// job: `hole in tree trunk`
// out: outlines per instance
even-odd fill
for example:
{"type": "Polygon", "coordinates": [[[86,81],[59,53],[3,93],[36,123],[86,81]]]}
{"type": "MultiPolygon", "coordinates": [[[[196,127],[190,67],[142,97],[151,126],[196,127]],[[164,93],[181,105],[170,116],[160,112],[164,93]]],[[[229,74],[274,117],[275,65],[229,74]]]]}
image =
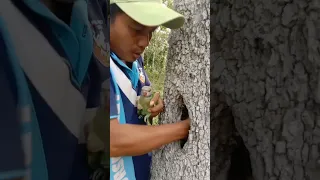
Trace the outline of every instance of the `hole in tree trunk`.
{"type": "MultiPolygon", "coordinates": [[[[185,119],[189,118],[188,110],[186,106],[184,105],[183,104],[182,111],[181,120],[187,120],[185,119]]],[[[181,140],[180,143],[182,149],[184,145],[187,141],[189,139],[187,138],[189,137],[186,138],[181,140]]]]}
{"type": "Polygon", "coordinates": [[[228,180],[252,180],[252,170],[249,152],[245,145],[243,140],[240,135],[236,135],[238,136],[235,136],[236,144],[236,146],[231,155],[231,163],[230,168],[228,174],[228,180]]]}

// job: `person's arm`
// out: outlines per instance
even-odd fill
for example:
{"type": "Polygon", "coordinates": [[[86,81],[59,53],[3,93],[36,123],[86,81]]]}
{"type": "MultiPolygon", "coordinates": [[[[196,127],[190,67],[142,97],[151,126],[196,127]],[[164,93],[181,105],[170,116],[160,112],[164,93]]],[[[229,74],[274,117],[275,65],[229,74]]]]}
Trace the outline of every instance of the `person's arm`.
{"type": "Polygon", "coordinates": [[[110,123],[110,157],[129,156],[136,156],[148,153],[155,149],[159,148],[163,145],[182,139],[188,136],[188,132],[190,125],[190,120],[186,120],[176,123],[172,124],[168,124],[156,126],[135,125],[129,124],[119,124],[117,119],[112,119],[110,123]]]}
{"type": "Polygon", "coordinates": [[[22,133],[21,120],[17,111],[18,106],[17,97],[17,89],[15,77],[13,73],[6,47],[4,40],[1,35],[1,28],[0,30],[0,95],[0,141],[1,145],[0,152],[0,180],[22,180],[25,175],[24,153],[22,141],[22,133]]]}
{"type": "Polygon", "coordinates": [[[188,131],[190,126],[190,120],[182,121],[174,124],[170,124],[155,126],[138,125],[126,124],[119,124],[118,119],[119,111],[118,113],[117,105],[115,89],[113,80],[110,77],[110,92],[109,90],[110,98],[110,157],[129,156],[135,156],[145,154],[166,144],[182,139],[188,135],[188,131]]]}

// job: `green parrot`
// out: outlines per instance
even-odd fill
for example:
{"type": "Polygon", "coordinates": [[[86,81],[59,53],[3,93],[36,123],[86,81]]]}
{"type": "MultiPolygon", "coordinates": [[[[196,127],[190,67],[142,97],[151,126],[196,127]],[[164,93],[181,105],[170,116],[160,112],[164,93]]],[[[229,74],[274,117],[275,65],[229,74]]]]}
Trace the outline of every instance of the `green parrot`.
{"type": "Polygon", "coordinates": [[[151,101],[153,97],[152,94],[152,90],[151,86],[143,86],[141,90],[140,96],[139,96],[137,101],[138,107],[138,115],[140,116],[144,116],[144,120],[147,124],[148,125],[154,125],[153,120],[152,120],[149,118],[151,114],[148,110],[150,107],[150,101],[151,101]]]}

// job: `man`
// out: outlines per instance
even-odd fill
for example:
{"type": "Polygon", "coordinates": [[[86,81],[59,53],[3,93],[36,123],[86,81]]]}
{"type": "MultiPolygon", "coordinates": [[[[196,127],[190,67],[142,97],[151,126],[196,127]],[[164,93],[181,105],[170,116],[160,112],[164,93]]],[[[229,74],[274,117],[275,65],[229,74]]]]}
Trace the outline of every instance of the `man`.
{"type": "MultiPolygon", "coordinates": [[[[138,118],[135,101],[142,87],[150,84],[143,68],[143,63],[141,58],[139,58],[148,45],[153,33],[158,26],[162,25],[169,28],[174,29],[180,28],[184,24],[184,19],[182,15],[168,8],[162,4],[160,0],[110,0],[110,48],[111,52],[110,65],[110,72],[111,74],[110,83],[110,154],[111,158],[110,179],[124,178],[140,180],[148,180],[150,175],[150,164],[151,158],[148,153],[166,144],[185,138],[188,134],[190,123],[189,119],[177,123],[155,126],[147,126],[142,119],[138,118]]],[[[155,106],[150,109],[152,118],[156,116],[163,110],[163,102],[157,92],[151,104],[155,106]]]]}
{"type": "Polygon", "coordinates": [[[97,108],[100,102],[101,83],[108,78],[108,68],[104,66],[98,67],[102,61],[106,61],[108,55],[105,38],[108,34],[102,9],[103,5],[102,0],[0,0],[0,82],[1,86],[0,95],[0,141],[2,145],[0,149],[0,180],[14,180],[18,179],[39,180],[88,180],[90,171],[87,163],[85,139],[83,131],[86,111],[97,108]]]}

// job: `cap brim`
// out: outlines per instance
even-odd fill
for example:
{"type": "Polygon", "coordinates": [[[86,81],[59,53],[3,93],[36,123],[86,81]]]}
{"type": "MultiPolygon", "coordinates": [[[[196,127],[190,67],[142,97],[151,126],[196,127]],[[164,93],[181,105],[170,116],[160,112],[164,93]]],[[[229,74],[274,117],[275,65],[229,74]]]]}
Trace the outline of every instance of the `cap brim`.
{"type": "Polygon", "coordinates": [[[160,3],[154,2],[132,2],[128,3],[116,3],[126,14],[134,20],[143,25],[148,26],[163,26],[172,29],[176,29],[182,27],[185,21],[183,15],[182,15],[171,9],[160,3]]]}

